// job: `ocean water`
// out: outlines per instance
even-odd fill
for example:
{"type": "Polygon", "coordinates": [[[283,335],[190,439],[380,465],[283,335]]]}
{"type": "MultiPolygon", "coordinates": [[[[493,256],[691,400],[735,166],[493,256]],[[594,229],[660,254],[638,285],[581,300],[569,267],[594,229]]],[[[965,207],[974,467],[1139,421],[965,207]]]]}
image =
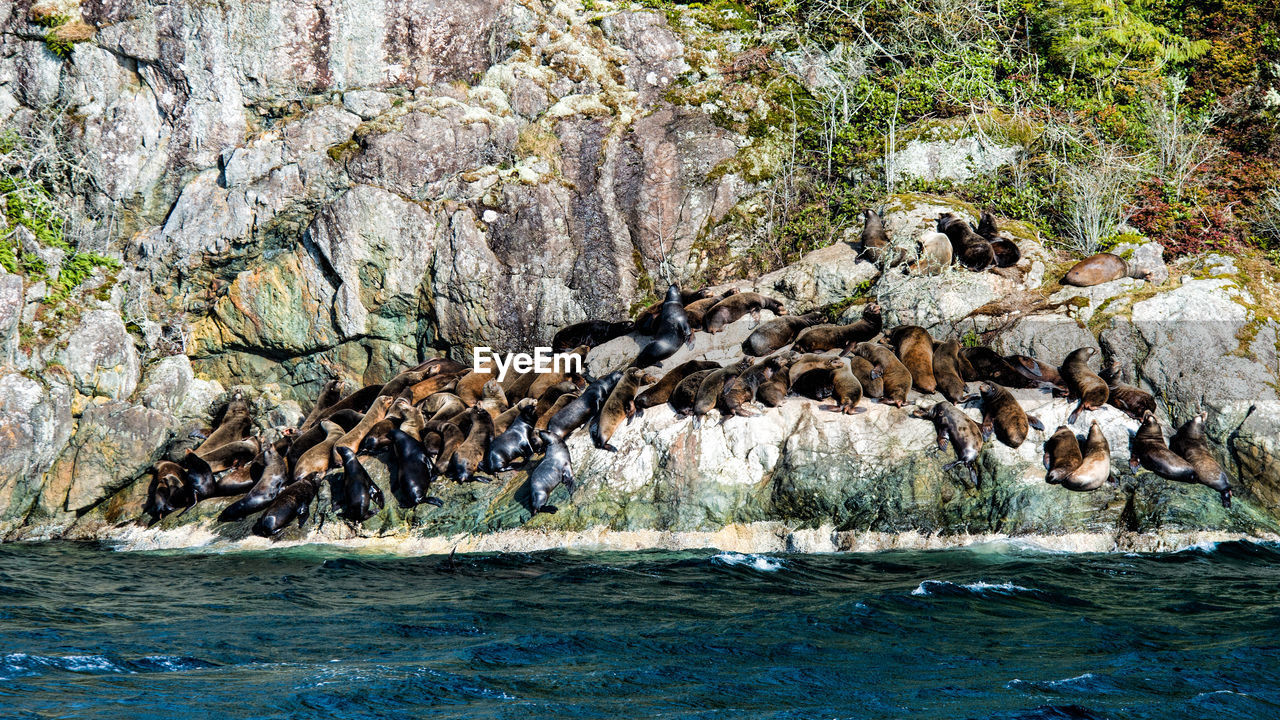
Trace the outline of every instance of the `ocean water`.
{"type": "Polygon", "coordinates": [[[999,545],[945,551],[763,556],[716,552],[550,553],[403,558],[308,546],[267,553],[119,552],[95,544],[0,545],[0,716],[7,718],[403,718],[1280,718],[1280,548],[1233,542],[1168,554],[1063,555],[999,545]]]}

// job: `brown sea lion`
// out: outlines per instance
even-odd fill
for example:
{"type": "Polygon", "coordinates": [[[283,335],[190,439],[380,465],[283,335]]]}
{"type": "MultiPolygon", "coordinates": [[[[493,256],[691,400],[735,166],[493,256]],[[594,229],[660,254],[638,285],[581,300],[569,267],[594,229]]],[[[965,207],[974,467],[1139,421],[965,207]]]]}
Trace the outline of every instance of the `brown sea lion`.
{"type": "Polygon", "coordinates": [[[224,471],[231,467],[251,462],[260,453],[262,444],[260,438],[256,436],[226,443],[199,456],[210,465],[211,471],[215,473],[224,471]]]}
{"type": "Polygon", "coordinates": [[[576,382],[570,380],[566,380],[549,387],[536,398],[535,415],[540,418],[562,395],[569,393],[576,393],[579,388],[576,382]]]}
{"type": "Polygon", "coordinates": [[[715,362],[700,360],[690,360],[670,370],[661,377],[658,382],[647,388],[636,397],[635,404],[637,411],[642,413],[647,408],[657,406],[667,402],[678,384],[688,375],[702,370],[717,369],[721,366],[715,362]]]}
{"type": "MultiPolygon", "coordinates": [[[[571,379],[578,387],[582,387],[585,383],[582,377],[574,372],[564,372],[566,365],[561,365],[560,370],[544,373],[539,373],[531,383],[524,397],[539,398],[549,388],[571,379]]],[[[566,354],[581,357],[585,368],[585,359],[590,350],[587,345],[578,345],[566,354]]]]}
{"type": "Polygon", "coordinates": [[[1195,482],[1195,470],[1189,462],[1175,453],[1166,445],[1161,426],[1154,412],[1147,412],[1144,416],[1142,423],[1132,439],[1131,446],[1130,467],[1135,470],[1139,465],[1156,474],[1167,479],[1184,482],[1195,482]]]}
{"type": "Polygon", "coordinates": [[[301,454],[293,467],[292,476],[294,483],[311,475],[321,476],[330,468],[332,446],[346,434],[343,428],[335,423],[328,420],[322,420],[320,426],[326,433],[323,440],[301,454]]]}
{"type": "Polygon", "coordinates": [[[463,364],[444,356],[429,359],[410,370],[424,373],[424,377],[431,377],[438,374],[455,374],[464,372],[470,369],[469,366],[463,364]]]}
{"type": "Polygon", "coordinates": [[[936,383],[937,389],[947,400],[953,403],[959,403],[969,398],[969,392],[966,384],[961,375],[960,364],[960,344],[954,340],[947,340],[934,346],[933,363],[933,372],[936,383]]]}
{"type": "MultiPolygon", "coordinates": [[[[465,441],[467,433],[457,423],[448,421],[428,421],[423,426],[421,443],[424,451],[429,454],[434,454],[432,465],[435,475],[443,474],[447,471],[455,451],[465,441]]],[[[462,418],[468,421],[471,419],[472,407],[463,411],[462,418]]],[[[392,431],[393,447],[398,433],[392,431]]],[[[400,433],[407,437],[407,433],[400,433]]],[[[471,427],[468,422],[467,429],[471,427]]]]}
{"type": "Polygon", "coordinates": [[[331,418],[337,413],[347,410],[363,413],[369,408],[375,398],[379,396],[384,385],[380,384],[370,384],[344,397],[318,414],[315,424],[309,425],[304,424],[299,430],[299,435],[313,427],[317,427],[320,420],[331,418]]]}
{"type": "Polygon", "coordinates": [[[695,427],[699,424],[702,417],[715,408],[724,409],[723,396],[741,374],[749,370],[754,362],[749,358],[743,358],[736,363],[713,371],[702,380],[695,396],[692,411],[695,421],[695,427]]]}
{"type": "Polygon", "coordinates": [[[1223,506],[1231,508],[1232,490],[1226,474],[1211,452],[1205,432],[1204,423],[1207,418],[1207,412],[1202,411],[1182,426],[1170,440],[1170,449],[1187,461],[1194,471],[1194,480],[1218,492],[1223,506]]]}
{"type": "Polygon", "coordinates": [[[782,303],[772,298],[753,292],[746,292],[732,295],[715,304],[705,315],[703,325],[706,332],[715,333],[749,313],[759,322],[761,310],[768,310],[777,315],[784,315],[788,313],[782,303]]]}
{"type": "Polygon", "coordinates": [[[411,386],[401,395],[407,394],[407,398],[412,404],[416,404],[439,392],[449,392],[455,389],[457,382],[466,372],[459,373],[455,372],[438,373],[411,386]]]}
{"type": "Polygon", "coordinates": [[[1041,380],[1030,381],[1025,373],[1003,356],[997,353],[988,346],[962,347],[959,355],[961,362],[960,366],[962,379],[969,381],[990,380],[1010,388],[1033,389],[1042,386],[1041,380]]]}
{"type": "Polygon", "coordinates": [[[791,393],[819,400],[829,398],[834,390],[834,372],[846,363],[839,356],[813,353],[801,354],[793,351],[789,359],[788,374],[788,385],[791,393]]]}
{"type": "Polygon", "coordinates": [[[937,434],[937,446],[939,450],[945,448],[948,441],[952,444],[956,457],[955,461],[944,466],[943,471],[947,470],[959,464],[965,465],[968,470],[972,486],[981,487],[975,464],[983,447],[983,438],[981,429],[978,424],[956,406],[948,401],[941,401],[927,410],[918,408],[910,413],[915,417],[932,420],[937,434]]]}
{"type": "Polygon", "coordinates": [[[803,315],[778,317],[762,322],[742,344],[743,352],[748,356],[762,357],[778,350],[793,342],[797,334],[810,327],[819,324],[826,318],[822,312],[813,312],[803,315]]]}
{"type": "Polygon", "coordinates": [[[872,302],[863,307],[861,319],[848,325],[818,324],[801,331],[796,337],[792,347],[793,351],[804,353],[821,352],[838,348],[843,350],[846,355],[850,353],[852,347],[861,342],[869,341],[880,333],[883,325],[881,307],[878,303],[872,302]]]}
{"type": "Polygon", "coordinates": [[[717,368],[705,369],[690,373],[680,380],[668,398],[668,403],[673,409],[677,415],[684,416],[692,415],[695,401],[702,383],[708,376],[720,369],[717,365],[717,368]]]}
{"type": "Polygon", "coordinates": [[[489,367],[483,368],[479,371],[472,369],[458,379],[454,392],[467,407],[475,406],[484,396],[484,386],[491,380],[496,380],[498,370],[491,363],[489,367]]]}
{"type": "Polygon", "coordinates": [[[766,407],[777,407],[784,401],[790,390],[789,377],[789,361],[784,357],[776,357],[778,366],[777,371],[772,374],[770,378],[761,383],[756,391],[756,399],[766,407]]]}
{"type": "Polygon", "coordinates": [[[613,388],[598,414],[592,419],[589,430],[595,447],[613,452],[618,450],[608,442],[624,419],[629,424],[637,413],[635,398],[641,384],[650,384],[658,380],[640,368],[630,367],[613,388]]]}
{"type": "Polygon", "coordinates": [[[1135,419],[1141,421],[1148,412],[1155,413],[1156,409],[1156,403],[1153,394],[1134,386],[1121,383],[1120,364],[1118,360],[1113,360],[1102,369],[1099,375],[1108,385],[1108,403],[1135,419]]]}
{"type": "Polygon", "coordinates": [[[500,384],[495,380],[490,380],[483,385],[481,399],[475,404],[484,409],[490,416],[491,420],[495,419],[509,408],[509,404],[500,384]]]}
{"type": "Polygon", "coordinates": [[[874,210],[869,208],[864,211],[864,227],[859,238],[859,259],[864,259],[874,263],[880,260],[883,252],[889,245],[889,239],[884,227],[882,217],[874,210]]]}
{"type": "Polygon", "coordinates": [[[994,382],[984,381],[980,386],[983,420],[982,426],[984,438],[989,438],[993,431],[999,440],[1010,447],[1018,448],[1026,438],[1030,426],[1043,431],[1043,424],[1033,416],[1028,416],[1014,397],[1007,389],[994,382]]]}
{"type": "Polygon", "coordinates": [[[696,330],[702,329],[704,316],[720,301],[740,292],[737,288],[732,288],[724,292],[714,296],[695,301],[685,306],[685,311],[689,321],[690,327],[696,330]]]}
{"type": "Polygon", "coordinates": [[[494,419],[494,433],[495,437],[503,434],[521,414],[533,417],[530,426],[537,420],[534,411],[538,402],[530,398],[523,398],[494,419]]]}
{"type": "Polygon", "coordinates": [[[847,359],[851,371],[859,381],[864,396],[869,398],[878,399],[884,396],[884,385],[883,380],[875,370],[874,366],[864,357],[857,355],[850,355],[847,359]]]}
{"type": "Polygon", "coordinates": [[[1060,483],[1065,489],[1081,492],[1088,492],[1098,489],[1112,476],[1110,447],[1097,419],[1091,421],[1090,429],[1085,444],[1081,461],[1067,476],[1061,479],[1060,483]]]}
{"type": "MultiPolygon", "coordinates": [[[[399,425],[400,430],[420,442],[423,430],[425,426],[426,420],[420,408],[416,406],[410,406],[402,410],[402,419],[399,425]]],[[[388,431],[388,443],[390,443],[390,434],[388,431]]]]}
{"type": "Polygon", "coordinates": [[[490,482],[489,478],[478,476],[479,467],[484,460],[494,428],[491,415],[483,407],[475,406],[470,411],[471,423],[465,439],[452,454],[446,475],[458,482],[467,482],[471,481],[490,482]]]}
{"type": "Polygon", "coordinates": [[[1098,352],[1096,348],[1086,347],[1075,350],[1066,357],[1059,371],[1069,392],[1068,399],[1079,398],[1078,405],[1068,418],[1068,423],[1074,423],[1081,410],[1096,410],[1108,401],[1109,392],[1107,383],[1088,366],[1088,360],[1098,352]]]}
{"type": "Polygon", "coordinates": [[[552,351],[558,353],[579,346],[595,347],[616,338],[629,333],[635,329],[635,322],[628,320],[611,322],[611,321],[592,320],[569,325],[559,330],[553,337],[551,344],[552,351]]]}
{"type": "Polygon", "coordinates": [[[1043,461],[1047,471],[1045,481],[1050,484],[1062,484],[1082,462],[1082,454],[1078,439],[1072,429],[1065,425],[1060,425],[1050,438],[1046,440],[1044,446],[1043,461]]]}
{"type": "Polygon", "coordinates": [[[865,342],[857,345],[855,351],[857,355],[869,361],[874,367],[874,375],[883,381],[883,391],[880,398],[880,402],[901,407],[906,403],[906,399],[913,382],[911,371],[903,364],[889,347],[875,343],[865,342]]]}
{"type": "Polygon", "coordinates": [[[192,506],[196,500],[185,480],[184,469],[177,463],[163,459],[151,468],[152,479],[149,485],[143,512],[152,517],[151,524],[155,523],[174,512],[192,506]]]}
{"type": "Polygon", "coordinates": [[[867,411],[863,408],[857,406],[863,395],[861,384],[845,360],[841,359],[839,366],[834,369],[832,376],[833,391],[832,396],[838,401],[833,405],[824,405],[821,409],[841,412],[845,414],[853,414],[867,411]]]}
{"type": "Polygon", "coordinates": [[[757,393],[761,385],[769,381],[776,373],[784,371],[785,365],[781,358],[773,357],[755,364],[742,373],[724,390],[721,399],[724,410],[722,422],[733,416],[750,417],[760,414],[750,406],[755,402],[757,393]]]}
{"type": "MultiPolygon", "coordinates": [[[[390,396],[394,398],[409,388],[421,382],[429,377],[427,370],[407,370],[399,373],[386,383],[379,392],[379,396],[390,396]]],[[[432,376],[439,373],[433,373],[432,376]]]]}
{"type": "MultiPolygon", "coordinates": [[[[355,427],[348,431],[332,444],[332,448],[345,447],[354,453],[358,451],[364,438],[375,425],[386,417],[388,411],[395,400],[393,396],[383,395],[376,398],[360,422],[355,427]]],[[[341,461],[335,453],[332,460],[334,467],[341,466],[341,461]]]]}
{"type": "Polygon", "coordinates": [[[1093,255],[1079,262],[1071,268],[1061,280],[1061,284],[1079,287],[1089,287],[1126,277],[1145,280],[1149,278],[1149,271],[1140,271],[1131,267],[1122,257],[1106,252],[1093,255]]]}
{"type": "MultiPolygon", "coordinates": [[[[288,465],[292,468],[297,463],[302,454],[324,440],[327,434],[322,422],[302,433],[296,435],[294,441],[288,445],[285,454],[288,465]]],[[[339,426],[344,433],[355,427],[363,418],[365,414],[349,409],[343,409],[324,419],[339,426]]]]}
{"type": "Polygon", "coordinates": [[[944,213],[937,219],[937,230],[947,235],[952,245],[954,259],[969,269],[975,271],[984,271],[995,264],[995,257],[990,242],[975,232],[968,222],[951,213],[944,213]]]}
{"type": "Polygon", "coordinates": [[[241,440],[247,436],[253,425],[249,404],[244,400],[242,393],[236,392],[230,401],[217,428],[194,450],[197,455],[204,457],[216,449],[228,443],[241,440]]]}
{"type": "Polygon", "coordinates": [[[889,335],[888,339],[903,364],[911,371],[914,387],[920,392],[926,394],[936,392],[936,382],[932,370],[933,344],[931,336],[923,327],[909,325],[896,327],[889,335]]]}

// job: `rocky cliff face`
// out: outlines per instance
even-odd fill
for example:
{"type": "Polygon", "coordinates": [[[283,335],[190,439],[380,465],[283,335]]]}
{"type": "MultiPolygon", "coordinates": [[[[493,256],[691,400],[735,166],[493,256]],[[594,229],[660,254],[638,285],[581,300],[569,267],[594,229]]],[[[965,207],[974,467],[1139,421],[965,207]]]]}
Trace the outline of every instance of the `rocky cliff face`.
{"type": "MultiPolygon", "coordinates": [[[[428,355],[483,345],[514,349],[545,344],[558,327],[584,319],[621,319],[667,282],[730,281],[739,259],[759,251],[753,231],[776,163],[768,96],[725,71],[735,37],[655,12],[578,2],[477,0],[342,4],[259,0],[231,4],[21,0],[0,9],[0,120],[15,128],[54,123],[78,159],[82,246],[121,260],[118,270],[97,269],[78,289],[72,309],[54,313],[46,282],[0,274],[0,529],[11,537],[107,534],[140,511],[141,476],[173,436],[207,423],[232,386],[247,390],[263,428],[295,423],[325,378],[336,373],[355,385],[379,381],[428,355]],[[87,38],[60,55],[47,40],[51,16],[85,24],[87,38]],[[694,103],[677,89],[715,87],[715,100],[694,103]]],[[[1042,485],[1035,450],[994,448],[985,458],[983,491],[967,491],[928,454],[929,424],[883,406],[849,419],[797,399],[765,416],[695,429],[659,408],[623,431],[619,455],[596,452],[580,437],[571,444],[582,487],[559,515],[534,518],[528,527],[563,532],[716,532],[737,522],[892,533],[1208,531],[1273,532],[1280,492],[1275,284],[1225,259],[1177,265],[1158,284],[1124,280],[1081,291],[1056,287],[1066,259],[1043,247],[1031,229],[1014,227],[1027,256],[1016,272],[915,275],[872,267],[839,243],[769,274],[731,283],[779,297],[794,311],[876,296],[892,323],[912,323],[1056,362],[1075,347],[1099,344],[1160,398],[1169,423],[1210,408],[1211,434],[1245,499],[1228,513],[1195,488],[1128,476],[1118,486],[1083,497],[1042,485]]],[[[330,524],[326,536],[493,533],[526,525],[518,494],[523,474],[491,487],[449,488],[445,510],[387,511],[358,530],[330,524]]],[[[960,144],[908,147],[896,167],[944,176],[955,166],[1002,162],[1017,150],[960,144]]],[[[900,195],[887,208],[888,229],[906,247],[940,210],[974,211],[941,198],[900,195]]],[[[637,341],[625,338],[592,352],[592,370],[611,368],[637,341]]],[[[1132,424],[1107,414],[1107,431],[1121,469],[1132,424]]],[[[1062,403],[1032,395],[1021,398],[1052,428],[1063,414],[1062,403]]],[[[175,522],[201,529],[213,506],[175,522]]],[[[713,359],[730,348],[705,346],[713,359]]]]}

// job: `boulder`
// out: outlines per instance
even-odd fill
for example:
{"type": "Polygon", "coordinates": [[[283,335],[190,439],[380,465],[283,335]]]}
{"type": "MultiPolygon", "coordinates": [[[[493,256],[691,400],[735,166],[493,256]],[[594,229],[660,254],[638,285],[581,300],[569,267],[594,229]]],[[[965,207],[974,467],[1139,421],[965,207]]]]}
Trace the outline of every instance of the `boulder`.
{"type": "Polygon", "coordinates": [[[47,386],[18,374],[0,375],[0,457],[5,458],[0,464],[0,530],[6,531],[23,522],[41,490],[43,475],[62,451],[72,433],[71,392],[67,386],[56,382],[47,386]]]}
{"type": "Polygon", "coordinates": [[[80,394],[90,397],[103,397],[113,399],[123,399],[129,397],[137,386],[141,369],[139,355],[118,311],[111,309],[96,309],[85,312],[70,336],[66,347],[60,354],[61,361],[73,378],[75,388],[80,394]]]}

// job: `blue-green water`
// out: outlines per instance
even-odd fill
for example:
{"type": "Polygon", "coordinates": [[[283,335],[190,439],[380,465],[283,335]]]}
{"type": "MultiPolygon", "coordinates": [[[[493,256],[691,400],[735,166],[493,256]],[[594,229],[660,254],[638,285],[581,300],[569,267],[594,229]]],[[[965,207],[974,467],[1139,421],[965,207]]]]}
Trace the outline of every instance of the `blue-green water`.
{"type": "Polygon", "coordinates": [[[677,553],[552,553],[418,558],[369,557],[315,547],[263,553],[120,553],[93,545],[0,545],[0,716],[127,718],[247,717],[386,718],[1269,718],[1280,717],[1280,551],[1264,544],[1225,543],[1212,548],[1157,555],[1070,555],[1023,551],[1004,546],[949,551],[813,556],[744,556],[712,551],[677,553]]]}

